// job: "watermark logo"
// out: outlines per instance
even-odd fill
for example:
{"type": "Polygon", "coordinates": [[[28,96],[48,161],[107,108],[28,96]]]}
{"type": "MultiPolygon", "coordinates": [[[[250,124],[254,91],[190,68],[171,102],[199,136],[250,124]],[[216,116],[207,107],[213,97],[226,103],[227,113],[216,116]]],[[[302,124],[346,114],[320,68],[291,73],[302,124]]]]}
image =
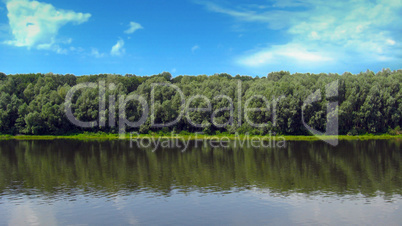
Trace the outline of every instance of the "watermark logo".
{"type": "MultiPolygon", "coordinates": [[[[244,121],[252,128],[261,128],[266,127],[270,123],[271,128],[277,126],[277,107],[279,102],[285,98],[284,95],[270,99],[262,95],[250,95],[243,103],[243,97],[242,83],[239,79],[236,92],[235,90],[237,102],[235,103],[232,98],[226,95],[217,95],[212,98],[199,94],[186,97],[179,87],[170,83],[152,83],[149,98],[132,93],[128,95],[124,94],[112,94],[112,92],[106,95],[107,91],[112,91],[116,89],[115,84],[111,83],[107,85],[104,80],[97,83],[84,83],[78,84],[70,89],[65,98],[65,109],[68,120],[76,126],[83,128],[105,127],[107,121],[109,127],[113,128],[117,126],[120,138],[126,138],[126,134],[127,128],[139,128],[145,123],[150,121],[150,128],[164,128],[173,126],[182,120],[186,120],[192,127],[202,129],[212,125],[217,128],[222,128],[234,125],[240,127],[244,121]],[[75,96],[83,89],[97,89],[99,97],[99,113],[98,120],[88,121],[81,121],[75,117],[72,107],[72,103],[75,96]],[[179,106],[177,117],[169,122],[157,123],[155,107],[156,103],[155,90],[164,87],[174,90],[180,99],[180,108],[179,106]],[[130,121],[127,116],[126,107],[130,101],[134,101],[138,102],[141,110],[141,117],[136,121],[130,121]],[[261,111],[270,112],[271,118],[269,122],[261,123],[254,122],[249,115],[252,112],[263,112],[261,111]],[[201,112],[208,113],[211,117],[205,122],[197,122],[191,118],[191,112],[201,112]],[[212,103],[223,100],[227,105],[216,109],[212,109],[212,103]],[[200,108],[191,107],[193,102],[200,102],[204,103],[204,107],[200,108]],[[226,115],[226,121],[217,120],[217,116],[223,113],[226,115]],[[254,103],[259,103],[258,107],[251,107],[254,103]],[[106,108],[106,101],[108,95],[108,108],[106,108]],[[118,113],[118,118],[115,117],[116,109],[118,113]],[[235,104],[237,104],[237,111],[235,112],[235,104]]],[[[309,126],[305,121],[304,111],[306,107],[317,101],[321,101],[321,91],[320,89],[310,95],[304,102],[302,108],[302,122],[305,128],[314,135],[319,137],[331,135],[334,136],[331,140],[324,139],[324,141],[332,145],[337,145],[338,125],[338,102],[329,102],[327,105],[327,115],[326,132],[321,132],[309,126]]],[[[325,86],[325,94],[328,99],[338,96],[338,80],[325,86]]]]}
{"type": "Polygon", "coordinates": [[[132,132],[130,135],[130,148],[134,147],[149,149],[154,153],[159,148],[173,148],[180,149],[183,153],[190,147],[190,143],[193,142],[193,147],[197,148],[202,146],[205,148],[209,147],[212,148],[231,148],[229,147],[238,148],[286,148],[286,139],[282,136],[272,136],[272,132],[265,136],[253,136],[248,133],[241,135],[236,132],[234,137],[222,136],[213,136],[206,138],[202,138],[203,133],[196,133],[187,137],[182,137],[177,134],[171,133],[168,140],[164,137],[142,136],[136,132],[132,132]]]}
{"type": "MultiPolygon", "coordinates": [[[[314,135],[331,145],[334,146],[338,145],[338,127],[339,129],[338,120],[338,102],[336,101],[327,103],[327,109],[326,130],[325,132],[321,132],[311,127],[305,122],[304,113],[306,106],[310,105],[315,102],[321,101],[321,89],[318,89],[312,94],[307,97],[303,104],[302,109],[302,122],[305,128],[314,135]],[[322,136],[333,136],[333,139],[326,139],[322,136]]],[[[333,98],[338,96],[338,86],[339,82],[338,80],[325,85],[325,94],[327,99],[333,98]]]]}

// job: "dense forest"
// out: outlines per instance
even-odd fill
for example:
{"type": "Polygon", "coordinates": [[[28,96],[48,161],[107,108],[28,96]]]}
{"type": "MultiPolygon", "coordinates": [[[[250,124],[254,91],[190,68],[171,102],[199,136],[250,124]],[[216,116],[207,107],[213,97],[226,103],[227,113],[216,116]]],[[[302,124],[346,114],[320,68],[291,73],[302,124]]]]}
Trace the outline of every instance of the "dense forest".
{"type": "MultiPolygon", "coordinates": [[[[158,83],[173,84],[181,90],[187,100],[194,95],[202,95],[206,98],[194,98],[187,107],[205,109],[208,105],[206,99],[211,101],[211,111],[193,111],[184,114],[178,122],[168,127],[161,128],[152,126],[152,120],[158,124],[173,122],[183,110],[183,99],[177,90],[169,86],[154,87],[154,109],[144,123],[136,128],[127,127],[127,132],[152,133],[171,133],[203,132],[207,134],[232,133],[265,135],[270,132],[287,135],[308,135],[309,131],[303,126],[302,113],[303,109],[305,123],[316,130],[325,131],[328,114],[335,113],[326,111],[329,102],[338,101],[337,111],[339,124],[339,134],[355,135],[369,133],[377,134],[386,133],[399,133],[402,122],[402,70],[393,71],[385,69],[377,73],[368,71],[357,74],[346,73],[342,74],[293,74],[283,71],[269,73],[266,77],[234,76],[225,73],[212,75],[186,76],[173,77],[167,72],[151,76],[105,74],[76,76],[70,74],[60,75],[51,73],[45,74],[23,74],[7,75],[0,72],[0,134],[16,134],[53,135],[87,132],[98,132],[117,133],[119,129],[117,125],[119,120],[119,97],[136,94],[151,103],[152,84],[158,83]],[[105,93],[106,113],[99,118],[99,109],[100,97],[99,87],[81,89],[76,92],[70,104],[75,118],[82,121],[105,121],[92,128],[81,128],[70,122],[66,117],[65,102],[66,96],[70,89],[78,84],[87,82],[99,84],[104,82],[106,88],[105,93]],[[326,98],[326,85],[338,81],[338,93],[337,97],[326,98]],[[319,101],[303,106],[306,99],[313,93],[319,95],[319,101]],[[247,112],[248,121],[262,125],[258,127],[250,125],[245,118],[245,107],[261,110],[247,112]],[[190,121],[203,126],[195,127],[190,121]],[[263,98],[269,101],[268,109],[263,98]],[[230,105],[234,113],[231,119],[230,105]],[[113,101],[117,102],[114,107],[110,107],[113,101]],[[241,87],[239,94],[239,83],[241,87]]],[[[144,112],[143,105],[137,100],[127,102],[125,113],[128,121],[138,121],[144,112]]]]}

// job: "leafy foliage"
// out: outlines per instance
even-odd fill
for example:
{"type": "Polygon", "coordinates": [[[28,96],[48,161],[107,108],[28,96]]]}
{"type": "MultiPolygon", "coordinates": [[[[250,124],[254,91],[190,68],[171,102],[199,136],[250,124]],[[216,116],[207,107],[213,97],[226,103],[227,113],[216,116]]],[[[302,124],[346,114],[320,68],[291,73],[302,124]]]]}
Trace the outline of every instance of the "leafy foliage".
{"type": "MultiPolygon", "coordinates": [[[[210,99],[210,111],[184,111],[180,94],[173,87],[161,86],[154,88],[154,111],[150,111],[146,122],[138,128],[128,128],[128,130],[143,133],[159,132],[160,128],[152,127],[152,118],[156,124],[165,124],[174,121],[181,113],[183,117],[176,123],[165,130],[179,132],[204,132],[208,134],[224,133],[249,133],[263,135],[271,131],[278,134],[297,135],[309,135],[302,122],[302,108],[306,124],[317,130],[325,131],[327,117],[334,117],[334,112],[327,112],[328,102],[338,101],[339,126],[340,134],[355,135],[365,133],[399,133],[402,125],[402,70],[392,71],[385,69],[376,74],[370,71],[357,74],[346,73],[342,74],[293,74],[283,71],[269,73],[267,77],[233,76],[225,73],[212,75],[186,76],[181,75],[173,78],[167,71],[157,75],[140,77],[132,74],[125,75],[105,74],[82,76],[49,74],[26,74],[6,75],[0,72],[0,133],[7,134],[65,134],[83,132],[118,132],[117,124],[120,114],[118,109],[120,97],[134,94],[144,97],[150,109],[152,84],[168,83],[177,86],[183,93],[189,108],[209,108],[206,99],[210,99]],[[97,121],[99,126],[92,128],[79,128],[68,121],[65,112],[65,97],[69,90],[77,84],[90,82],[98,84],[104,81],[106,89],[104,125],[100,125],[99,108],[99,89],[81,89],[74,95],[72,106],[75,118],[84,121],[97,121]],[[325,86],[334,81],[338,81],[338,97],[330,99],[326,99],[325,86]],[[307,97],[314,93],[320,101],[309,104],[303,110],[303,104],[307,97]],[[246,116],[251,123],[262,125],[255,128],[247,122],[246,116]],[[111,108],[109,103],[114,100],[116,108],[111,108]],[[259,110],[245,112],[245,107],[259,110]],[[193,126],[190,121],[203,126],[203,128],[193,126]],[[195,95],[203,96],[189,101],[195,95]],[[240,93],[237,89],[241,85],[240,93]]],[[[144,108],[138,100],[127,102],[126,109],[127,120],[134,122],[141,118],[144,108]]]]}

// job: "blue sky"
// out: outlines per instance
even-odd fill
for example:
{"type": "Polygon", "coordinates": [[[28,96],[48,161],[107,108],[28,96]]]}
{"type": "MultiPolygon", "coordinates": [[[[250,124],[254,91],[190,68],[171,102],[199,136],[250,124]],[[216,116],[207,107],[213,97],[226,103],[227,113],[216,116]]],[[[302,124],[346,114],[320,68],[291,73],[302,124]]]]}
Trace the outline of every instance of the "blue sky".
{"type": "Polygon", "coordinates": [[[175,75],[190,75],[222,73],[265,76],[272,71],[286,70],[291,72],[334,73],[350,72],[355,73],[369,69],[376,72],[383,68],[402,69],[402,0],[364,1],[356,0],[348,1],[294,0],[270,1],[265,0],[253,1],[209,1],[195,0],[145,1],[123,0],[119,1],[91,0],[50,1],[8,0],[0,0],[0,71],[8,74],[23,73],[45,73],[50,72],[63,74],[70,73],[77,75],[105,73],[148,75],[168,71],[175,75]]]}

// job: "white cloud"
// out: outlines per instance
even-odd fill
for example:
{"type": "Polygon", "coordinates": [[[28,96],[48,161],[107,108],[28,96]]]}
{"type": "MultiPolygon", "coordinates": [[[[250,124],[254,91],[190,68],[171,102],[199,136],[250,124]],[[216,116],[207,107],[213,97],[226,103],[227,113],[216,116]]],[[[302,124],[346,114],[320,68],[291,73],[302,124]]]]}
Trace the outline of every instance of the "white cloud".
{"type": "Polygon", "coordinates": [[[123,48],[124,46],[124,40],[120,39],[121,40],[118,40],[116,44],[112,47],[110,55],[111,54],[113,56],[120,56],[124,54],[125,53],[125,49],[123,48]]]}
{"type": "Polygon", "coordinates": [[[327,56],[332,54],[325,52],[319,52],[312,50],[305,49],[301,44],[290,44],[286,45],[279,45],[260,50],[255,53],[242,57],[238,58],[238,63],[246,66],[253,67],[257,67],[271,65],[281,64],[288,61],[302,65],[311,64],[322,63],[326,63],[334,60],[330,57],[327,56]]]}
{"type": "Polygon", "coordinates": [[[75,47],[71,46],[68,48],[70,52],[81,54],[82,53],[86,50],[85,49],[81,47],[75,47]]]}
{"type": "Polygon", "coordinates": [[[193,53],[197,50],[201,48],[197,45],[194,45],[191,49],[191,50],[193,53]]]}
{"type": "Polygon", "coordinates": [[[294,17],[295,15],[291,16],[292,12],[281,10],[273,10],[261,12],[266,7],[260,6],[258,7],[259,11],[251,10],[247,9],[253,7],[247,7],[243,9],[231,9],[228,7],[223,7],[211,2],[195,1],[198,3],[205,6],[207,10],[214,12],[219,13],[225,14],[233,17],[240,21],[268,23],[269,27],[273,29],[279,29],[285,27],[292,21],[296,21],[301,18],[294,17]]]}
{"type": "Polygon", "coordinates": [[[98,49],[94,48],[92,48],[91,52],[90,56],[91,55],[97,58],[101,58],[105,56],[105,54],[104,53],[100,53],[98,49]]]}
{"type": "Polygon", "coordinates": [[[391,39],[388,39],[386,40],[387,44],[391,45],[395,45],[397,43],[395,41],[391,39]]]}
{"type": "Polygon", "coordinates": [[[201,2],[209,11],[228,15],[243,23],[256,22],[267,26],[272,30],[280,30],[286,33],[288,42],[281,45],[269,45],[249,51],[237,60],[239,64],[250,67],[267,67],[278,61],[285,66],[305,62],[319,66],[323,63],[358,64],[382,61],[402,62],[402,51],[400,27],[402,27],[402,0],[389,0],[368,2],[359,0],[328,1],[316,0],[288,0],[284,1],[275,1],[266,7],[260,7],[250,10],[251,7],[241,6],[235,6],[225,7],[208,2],[201,2]]]}
{"type": "Polygon", "coordinates": [[[57,40],[57,35],[60,28],[68,23],[80,24],[85,22],[90,18],[91,14],[85,13],[79,13],[69,10],[56,9],[53,5],[36,1],[20,0],[8,0],[6,4],[8,12],[9,25],[14,39],[12,40],[6,41],[7,44],[19,47],[35,48],[53,50],[59,53],[63,53],[65,51],[57,44],[63,42],[57,40]]]}
{"type": "Polygon", "coordinates": [[[135,32],[136,30],[143,29],[143,27],[138,23],[134,22],[130,22],[129,24],[129,28],[128,29],[124,31],[124,33],[129,34],[131,34],[135,32]]]}

